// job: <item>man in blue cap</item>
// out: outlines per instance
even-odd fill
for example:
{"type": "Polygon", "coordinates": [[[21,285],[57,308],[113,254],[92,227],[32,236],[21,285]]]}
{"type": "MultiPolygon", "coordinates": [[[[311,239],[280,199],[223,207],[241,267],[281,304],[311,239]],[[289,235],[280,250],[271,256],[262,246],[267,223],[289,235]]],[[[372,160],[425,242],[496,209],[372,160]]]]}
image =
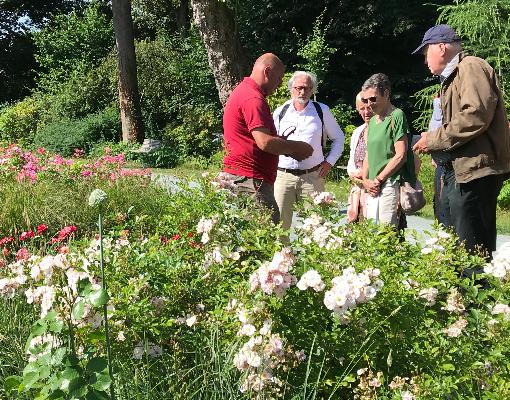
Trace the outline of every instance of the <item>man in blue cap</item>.
{"type": "Polygon", "coordinates": [[[432,27],[426,32],[420,45],[413,53],[422,53],[432,74],[439,76],[441,81],[440,99],[443,117],[442,125],[432,131],[422,133],[421,138],[412,149],[419,152],[439,152],[443,161],[444,172],[443,179],[444,184],[441,206],[443,212],[447,215],[451,226],[469,251],[482,251],[489,261],[496,246],[496,212],[497,198],[510,169],[510,131],[501,90],[495,71],[486,61],[480,58],[466,55],[462,50],[460,39],[451,27],[443,24],[432,27]]]}

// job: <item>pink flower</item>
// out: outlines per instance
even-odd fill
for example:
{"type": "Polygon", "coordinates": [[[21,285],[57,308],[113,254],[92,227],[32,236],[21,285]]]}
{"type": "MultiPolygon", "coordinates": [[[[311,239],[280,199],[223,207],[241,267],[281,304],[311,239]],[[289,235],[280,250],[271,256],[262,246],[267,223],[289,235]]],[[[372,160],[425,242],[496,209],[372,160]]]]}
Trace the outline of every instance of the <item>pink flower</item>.
{"type": "Polygon", "coordinates": [[[27,232],[23,232],[20,236],[20,241],[23,241],[27,239],[33,238],[35,235],[33,231],[25,231],[27,232]]]}
{"type": "Polygon", "coordinates": [[[85,153],[83,149],[76,148],[73,155],[75,158],[79,158],[83,157],[85,153]]]}
{"type": "Polygon", "coordinates": [[[85,170],[81,172],[81,176],[84,177],[88,177],[92,175],[92,171],[88,170],[85,170]]]}
{"type": "Polygon", "coordinates": [[[30,257],[30,252],[25,248],[20,248],[16,254],[16,260],[18,261],[23,260],[25,261],[29,259],[30,257]]]}
{"type": "Polygon", "coordinates": [[[40,224],[37,228],[37,235],[40,235],[47,231],[48,227],[44,224],[40,224]]]}

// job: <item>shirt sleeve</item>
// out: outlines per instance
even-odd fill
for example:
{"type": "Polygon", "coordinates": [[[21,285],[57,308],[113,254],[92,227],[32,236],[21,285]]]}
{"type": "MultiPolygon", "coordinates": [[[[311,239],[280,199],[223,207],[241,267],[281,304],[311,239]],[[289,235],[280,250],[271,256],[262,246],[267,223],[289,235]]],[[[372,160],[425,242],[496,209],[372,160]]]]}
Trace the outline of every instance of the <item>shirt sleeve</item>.
{"type": "Polygon", "coordinates": [[[276,135],[276,129],[267,102],[263,99],[257,98],[255,97],[245,100],[241,106],[241,111],[248,130],[250,132],[255,129],[263,127],[268,128],[272,135],[276,135]]]}
{"type": "Polygon", "coordinates": [[[406,135],[408,134],[409,130],[407,123],[406,117],[402,110],[398,109],[397,111],[393,112],[392,116],[393,120],[393,130],[392,128],[393,142],[395,143],[400,140],[406,135]]]}
{"type": "Polygon", "coordinates": [[[328,107],[324,105],[320,105],[323,111],[324,125],[324,130],[327,135],[332,142],[331,149],[329,153],[326,158],[326,160],[329,164],[334,165],[340,157],[343,151],[344,147],[345,136],[333,115],[328,107]]]}

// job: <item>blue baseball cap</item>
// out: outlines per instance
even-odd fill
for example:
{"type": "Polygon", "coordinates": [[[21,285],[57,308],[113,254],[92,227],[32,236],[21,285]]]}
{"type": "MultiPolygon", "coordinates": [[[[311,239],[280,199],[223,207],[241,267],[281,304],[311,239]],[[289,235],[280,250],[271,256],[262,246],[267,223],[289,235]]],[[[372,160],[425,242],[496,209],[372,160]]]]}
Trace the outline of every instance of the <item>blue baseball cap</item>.
{"type": "Polygon", "coordinates": [[[430,44],[445,43],[460,42],[461,40],[459,36],[456,33],[450,26],[445,24],[440,24],[442,25],[437,25],[427,30],[419,47],[414,50],[411,54],[415,54],[421,51],[423,47],[430,44]]]}

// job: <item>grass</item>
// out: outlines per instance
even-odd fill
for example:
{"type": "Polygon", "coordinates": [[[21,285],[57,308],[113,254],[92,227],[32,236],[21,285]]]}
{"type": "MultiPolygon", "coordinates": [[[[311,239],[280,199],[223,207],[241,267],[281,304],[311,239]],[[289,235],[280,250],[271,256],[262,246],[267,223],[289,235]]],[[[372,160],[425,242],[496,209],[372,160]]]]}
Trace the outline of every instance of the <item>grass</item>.
{"type": "MultiPolygon", "coordinates": [[[[190,162],[182,164],[175,168],[167,169],[158,169],[157,171],[161,173],[167,173],[182,179],[194,179],[200,177],[203,172],[208,172],[213,176],[221,170],[221,163],[216,156],[214,162],[207,166],[197,164],[196,162],[190,162]]],[[[422,163],[419,178],[423,185],[427,201],[426,206],[416,215],[428,219],[433,219],[434,217],[432,197],[433,199],[433,188],[434,168],[432,165],[430,156],[425,155],[421,157],[422,163]]],[[[350,183],[346,176],[345,168],[338,167],[331,170],[326,183],[326,190],[335,194],[336,198],[340,201],[342,205],[346,205],[350,183]]],[[[510,210],[497,209],[497,229],[499,234],[510,234],[510,210]]]]}

